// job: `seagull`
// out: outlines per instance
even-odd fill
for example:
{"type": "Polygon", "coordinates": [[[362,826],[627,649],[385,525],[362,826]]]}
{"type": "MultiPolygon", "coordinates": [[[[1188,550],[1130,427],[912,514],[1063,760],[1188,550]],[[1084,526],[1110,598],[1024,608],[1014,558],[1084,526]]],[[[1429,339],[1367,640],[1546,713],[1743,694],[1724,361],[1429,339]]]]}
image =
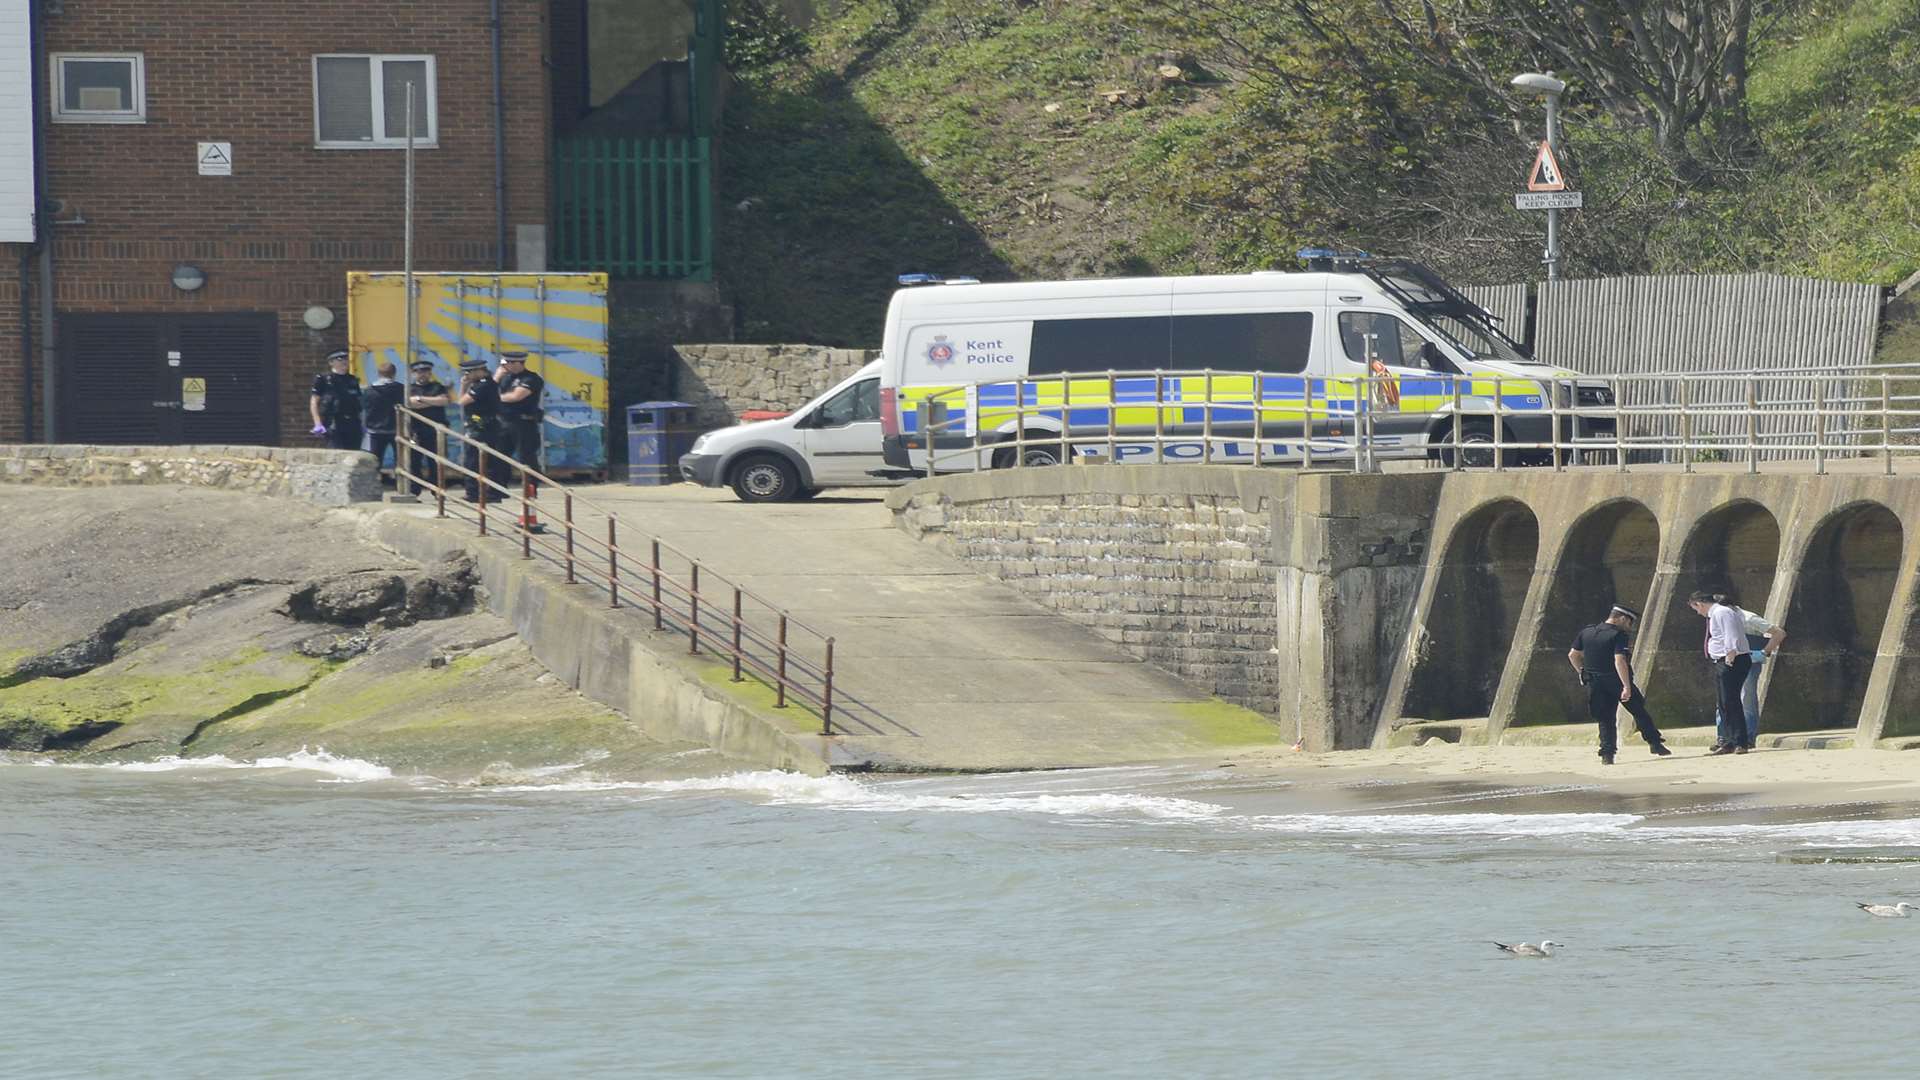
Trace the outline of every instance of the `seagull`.
{"type": "Polygon", "coordinates": [[[1879,904],[1857,903],[1857,907],[1872,916],[1886,918],[1908,918],[1911,911],[1920,910],[1920,906],[1903,901],[1896,904],[1879,904]]]}
{"type": "Polygon", "coordinates": [[[1562,945],[1550,940],[1543,940],[1537,945],[1526,943],[1507,944],[1498,942],[1492,942],[1500,950],[1512,956],[1527,958],[1550,958],[1553,954],[1553,949],[1562,945]]]}

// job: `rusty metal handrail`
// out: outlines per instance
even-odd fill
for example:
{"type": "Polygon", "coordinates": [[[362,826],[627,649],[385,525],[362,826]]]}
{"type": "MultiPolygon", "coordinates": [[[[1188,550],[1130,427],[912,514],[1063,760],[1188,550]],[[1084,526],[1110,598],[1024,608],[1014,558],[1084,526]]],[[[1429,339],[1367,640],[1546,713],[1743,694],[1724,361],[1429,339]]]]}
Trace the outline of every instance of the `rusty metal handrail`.
{"type": "Polygon", "coordinates": [[[520,512],[508,531],[517,535],[523,559],[539,555],[564,568],[566,584],[578,584],[582,578],[606,588],[610,608],[630,604],[650,609],[654,629],[687,634],[689,654],[700,654],[702,646],[731,660],[735,683],[752,676],[775,691],[775,708],[788,708],[790,699],[820,716],[822,735],[835,735],[834,638],[810,627],[773,602],[702,567],[699,560],[659,538],[642,534],[648,550],[644,557],[621,548],[617,513],[583,498],[567,486],[477,440],[403,406],[396,406],[396,475],[434,495],[437,517],[449,517],[449,502],[459,512],[471,511],[480,536],[489,536],[489,508],[518,499],[520,512]],[[536,533],[534,484],[544,483],[563,495],[562,538],[556,541],[536,533]],[[606,541],[577,526],[575,504],[606,517],[606,541]],[[478,500],[448,494],[448,471],[474,481],[478,500]],[[497,461],[518,472],[519,490],[492,480],[490,464],[497,461]],[[445,455],[455,443],[479,452],[478,471],[445,455]],[[411,421],[437,432],[436,450],[414,442],[411,421]],[[795,631],[817,643],[820,657],[816,662],[791,639],[795,631]],[[676,578],[662,561],[669,554],[687,563],[687,579],[676,578]],[[438,484],[421,475],[415,455],[421,455],[437,465],[438,484]],[[748,600],[767,611],[771,625],[758,627],[748,613],[748,600]],[[622,578],[623,561],[639,577],[622,578]],[[489,499],[489,492],[498,493],[504,500],[489,499]]]}

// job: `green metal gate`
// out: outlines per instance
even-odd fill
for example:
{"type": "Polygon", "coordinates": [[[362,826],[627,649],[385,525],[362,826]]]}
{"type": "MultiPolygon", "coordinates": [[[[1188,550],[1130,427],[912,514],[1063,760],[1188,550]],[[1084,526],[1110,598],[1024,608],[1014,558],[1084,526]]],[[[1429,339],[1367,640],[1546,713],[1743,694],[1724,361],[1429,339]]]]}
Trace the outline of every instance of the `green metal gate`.
{"type": "Polygon", "coordinates": [[[713,261],[713,181],[710,137],[603,138],[575,136],[556,140],[554,156],[554,218],[549,265],[561,271],[605,271],[617,277],[710,281],[713,261]]]}

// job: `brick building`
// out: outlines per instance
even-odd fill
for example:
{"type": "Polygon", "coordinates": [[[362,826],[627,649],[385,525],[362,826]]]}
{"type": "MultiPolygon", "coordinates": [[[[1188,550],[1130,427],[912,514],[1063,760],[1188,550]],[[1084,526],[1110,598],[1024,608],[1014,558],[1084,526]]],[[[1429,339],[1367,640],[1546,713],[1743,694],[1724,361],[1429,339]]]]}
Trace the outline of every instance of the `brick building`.
{"type": "Polygon", "coordinates": [[[37,241],[51,244],[55,393],[47,395],[42,254],[18,220],[20,169],[0,170],[0,441],[45,440],[72,442],[307,444],[306,396],[326,352],[346,344],[345,271],[401,268],[406,84],[417,87],[415,265],[420,270],[544,270],[552,114],[547,0],[0,0],[0,157],[16,163],[36,143],[18,131],[24,120],[40,133],[42,198],[37,241]],[[205,410],[182,409],[183,380],[205,379],[205,410]],[[21,33],[35,28],[23,75],[21,33]],[[19,92],[31,81],[30,109],[20,109],[19,92]]]}

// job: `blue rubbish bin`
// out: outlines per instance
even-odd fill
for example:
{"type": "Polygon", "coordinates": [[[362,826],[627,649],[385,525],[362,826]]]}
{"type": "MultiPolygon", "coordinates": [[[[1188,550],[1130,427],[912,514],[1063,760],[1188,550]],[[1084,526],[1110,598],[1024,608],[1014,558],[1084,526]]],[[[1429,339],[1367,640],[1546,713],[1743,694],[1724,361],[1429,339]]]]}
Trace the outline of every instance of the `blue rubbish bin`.
{"type": "Polygon", "coordinates": [[[628,478],[631,485],[657,486],[677,483],[679,479],[678,460],[688,451],[699,432],[695,421],[696,407],[688,403],[676,401],[656,401],[627,405],[628,478]]]}

